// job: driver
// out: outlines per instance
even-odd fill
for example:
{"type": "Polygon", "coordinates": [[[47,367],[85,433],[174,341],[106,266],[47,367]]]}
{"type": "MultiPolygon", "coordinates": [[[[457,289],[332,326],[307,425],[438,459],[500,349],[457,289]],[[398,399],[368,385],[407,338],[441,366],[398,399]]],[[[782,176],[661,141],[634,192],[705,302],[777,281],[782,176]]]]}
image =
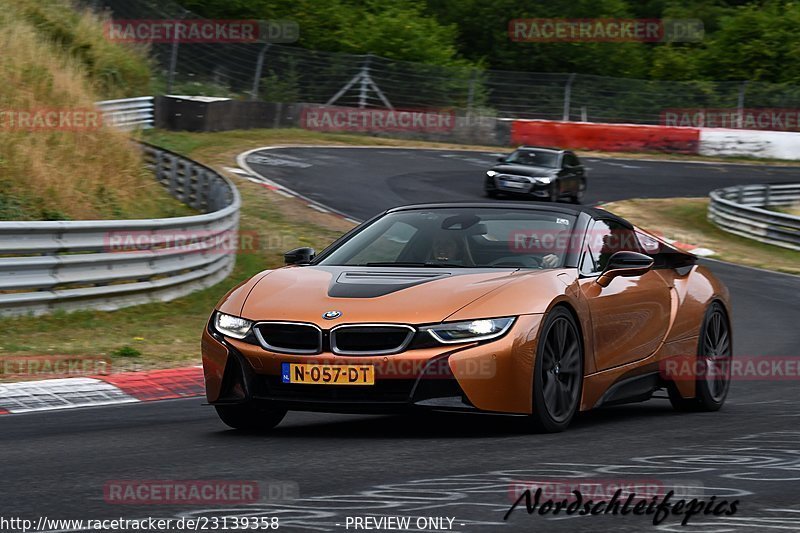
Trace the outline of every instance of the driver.
{"type": "Polygon", "coordinates": [[[432,251],[432,259],[438,262],[457,264],[466,264],[465,255],[461,246],[456,237],[446,234],[439,234],[434,239],[432,251]]]}

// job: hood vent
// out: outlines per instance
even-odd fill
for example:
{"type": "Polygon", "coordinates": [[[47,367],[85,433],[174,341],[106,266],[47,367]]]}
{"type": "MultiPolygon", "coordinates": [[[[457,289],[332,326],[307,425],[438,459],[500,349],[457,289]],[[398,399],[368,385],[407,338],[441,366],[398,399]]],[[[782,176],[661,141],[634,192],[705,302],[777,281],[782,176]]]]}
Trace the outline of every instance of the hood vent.
{"type": "Polygon", "coordinates": [[[447,277],[452,273],[445,271],[426,271],[346,271],[339,274],[335,279],[329,289],[329,296],[347,298],[367,298],[381,296],[423,283],[447,277]]]}

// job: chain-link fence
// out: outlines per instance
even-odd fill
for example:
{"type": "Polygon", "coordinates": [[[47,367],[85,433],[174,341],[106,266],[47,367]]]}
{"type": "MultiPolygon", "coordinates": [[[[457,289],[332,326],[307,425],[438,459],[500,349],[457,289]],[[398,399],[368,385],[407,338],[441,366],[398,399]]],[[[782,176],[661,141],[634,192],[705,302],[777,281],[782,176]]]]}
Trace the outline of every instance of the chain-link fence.
{"type": "MultiPolygon", "coordinates": [[[[386,107],[398,109],[458,109],[485,116],[599,122],[656,124],[665,123],[665,113],[671,110],[730,110],[741,114],[744,109],[800,109],[800,87],[765,83],[697,81],[676,82],[629,79],[566,73],[540,73],[457,68],[393,60],[375,56],[312,51],[293,45],[262,43],[186,43],[176,42],[150,45],[159,73],[160,91],[171,94],[217,96],[278,102],[300,102],[360,107],[386,107]]],[[[200,17],[173,3],[161,0],[85,0],[96,9],[106,9],[114,19],[196,19],[200,17]]]]}

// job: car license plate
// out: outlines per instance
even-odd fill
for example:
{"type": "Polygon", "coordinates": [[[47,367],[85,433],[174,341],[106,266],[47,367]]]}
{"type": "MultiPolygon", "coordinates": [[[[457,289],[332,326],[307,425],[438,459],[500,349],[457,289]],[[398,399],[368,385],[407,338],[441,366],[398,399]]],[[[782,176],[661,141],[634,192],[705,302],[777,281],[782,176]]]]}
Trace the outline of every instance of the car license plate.
{"type": "Polygon", "coordinates": [[[375,385],[374,367],[369,365],[335,365],[282,363],[282,383],[345,385],[375,385]]]}
{"type": "Polygon", "coordinates": [[[501,186],[509,188],[514,188],[521,189],[526,188],[528,184],[526,183],[521,182],[507,181],[503,180],[502,182],[501,180],[501,186]]]}

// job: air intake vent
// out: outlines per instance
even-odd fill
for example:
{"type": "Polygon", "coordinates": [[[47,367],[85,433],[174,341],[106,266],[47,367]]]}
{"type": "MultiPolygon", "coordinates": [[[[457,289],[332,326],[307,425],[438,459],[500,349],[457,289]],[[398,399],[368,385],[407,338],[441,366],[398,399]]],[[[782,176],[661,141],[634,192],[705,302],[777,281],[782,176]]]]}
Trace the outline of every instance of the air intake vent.
{"type": "Polygon", "coordinates": [[[415,331],[413,327],[402,325],[377,325],[346,325],[337,327],[331,330],[331,348],[334,353],[346,355],[383,355],[401,352],[406,348],[413,338],[415,331]]]}
{"type": "Polygon", "coordinates": [[[254,325],[254,331],[261,345],[266,349],[272,351],[296,354],[316,354],[322,352],[322,330],[313,324],[278,322],[263,322],[254,325]]]}

